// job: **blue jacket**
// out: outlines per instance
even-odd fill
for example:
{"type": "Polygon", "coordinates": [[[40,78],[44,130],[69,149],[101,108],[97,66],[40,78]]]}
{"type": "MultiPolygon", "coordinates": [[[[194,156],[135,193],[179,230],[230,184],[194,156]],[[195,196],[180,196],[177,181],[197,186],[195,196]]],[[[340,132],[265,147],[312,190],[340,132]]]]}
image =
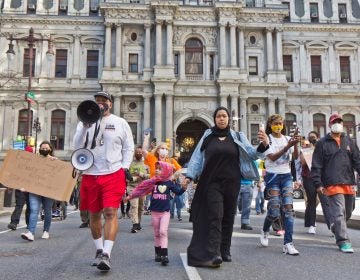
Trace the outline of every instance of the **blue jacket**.
{"type": "MultiPolygon", "coordinates": [[[[246,137],[242,132],[237,132],[233,130],[230,130],[231,135],[238,147],[239,153],[239,167],[242,177],[251,180],[259,180],[259,175],[257,167],[254,162],[257,158],[264,158],[263,154],[257,151],[250,143],[246,137]]],[[[188,166],[187,171],[186,177],[193,179],[195,179],[199,177],[203,169],[205,160],[205,153],[201,149],[202,144],[205,138],[210,135],[212,129],[207,129],[197,145],[192,155],[188,166]]]]}

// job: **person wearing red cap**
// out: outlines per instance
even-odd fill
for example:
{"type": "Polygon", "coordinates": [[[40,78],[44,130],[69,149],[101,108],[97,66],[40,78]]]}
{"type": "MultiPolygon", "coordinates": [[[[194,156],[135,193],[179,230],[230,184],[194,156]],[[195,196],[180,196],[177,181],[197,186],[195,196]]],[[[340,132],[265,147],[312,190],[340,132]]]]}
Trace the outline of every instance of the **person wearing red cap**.
{"type": "Polygon", "coordinates": [[[348,136],[343,133],[343,117],[337,113],[333,113],[329,119],[329,127],[331,131],[326,136],[321,138],[316,144],[312,160],[311,174],[316,190],[319,194],[325,194],[328,198],[330,211],[333,218],[333,224],[331,228],[335,236],[336,242],[341,252],[350,253],[354,252],[348,236],[346,223],[350,218],[353,210],[354,200],[354,191],[352,186],[356,184],[354,170],[360,173],[360,154],[359,149],[354,141],[348,136]]]}

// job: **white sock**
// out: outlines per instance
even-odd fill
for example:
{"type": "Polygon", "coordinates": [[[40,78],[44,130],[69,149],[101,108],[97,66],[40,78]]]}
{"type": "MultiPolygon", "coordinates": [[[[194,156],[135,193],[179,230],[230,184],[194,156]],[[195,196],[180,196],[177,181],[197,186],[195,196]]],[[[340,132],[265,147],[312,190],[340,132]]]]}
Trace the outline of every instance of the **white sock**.
{"type": "Polygon", "coordinates": [[[99,239],[95,239],[93,240],[96,248],[98,251],[99,249],[103,250],[103,239],[101,236],[99,239]]]}
{"type": "Polygon", "coordinates": [[[114,242],[114,241],[109,240],[105,240],[104,243],[103,253],[107,253],[109,256],[110,258],[110,256],[114,242]]]}

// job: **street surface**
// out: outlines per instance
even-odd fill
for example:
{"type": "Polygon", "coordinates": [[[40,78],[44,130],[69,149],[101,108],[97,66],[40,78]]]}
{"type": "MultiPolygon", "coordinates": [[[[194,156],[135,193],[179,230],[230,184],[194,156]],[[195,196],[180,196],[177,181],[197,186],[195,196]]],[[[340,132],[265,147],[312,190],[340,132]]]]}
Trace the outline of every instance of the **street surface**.
{"type": "Polygon", "coordinates": [[[214,280],[274,279],[278,280],[287,279],[321,279],[328,280],[337,279],[356,280],[360,279],[360,239],[359,230],[349,229],[355,254],[342,254],[337,248],[332,237],[324,224],[318,223],[316,236],[307,234],[302,219],[296,219],[294,233],[295,246],[300,252],[300,256],[290,256],[282,254],[282,238],[271,235],[269,248],[258,248],[259,233],[264,219],[264,215],[257,216],[252,209],[251,223],[255,230],[250,231],[240,230],[240,216],[237,215],[234,229],[232,251],[233,262],[224,264],[218,269],[184,267],[182,259],[186,260],[186,249],[191,237],[192,227],[188,220],[188,214],[183,211],[183,221],[172,220],[170,224],[169,237],[169,255],[170,263],[166,267],[154,262],[153,234],[149,216],[144,216],[142,224],[143,230],[135,234],[130,233],[131,223],[129,219],[120,219],[120,230],[111,255],[112,265],[111,272],[103,273],[90,265],[95,253],[89,229],[79,229],[80,220],[78,211],[73,212],[70,205],[68,218],[62,221],[53,220],[49,240],[41,240],[42,222],[38,224],[35,242],[24,241],[19,235],[27,230],[23,227],[15,231],[6,230],[10,216],[0,217],[0,257],[1,269],[0,280],[17,279],[37,280],[54,279],[112,279],[135,280],[141,279],[156,280],[168,279],[175,280],[193,279],[214,280]]]}

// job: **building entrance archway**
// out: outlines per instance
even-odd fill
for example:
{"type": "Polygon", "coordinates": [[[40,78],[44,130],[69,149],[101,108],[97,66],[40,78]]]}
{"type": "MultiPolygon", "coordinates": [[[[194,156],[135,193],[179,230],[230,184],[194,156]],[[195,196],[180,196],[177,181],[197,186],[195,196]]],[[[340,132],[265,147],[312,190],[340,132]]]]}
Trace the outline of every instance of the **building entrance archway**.
{"type": "Polygon", "coordinates": [[[182,166],[189,161],[192,154],[197,144],[201,138],[204,132],[208,127],[205,123],[199,120],[189,119],[181,123],[178,127],[176,131],[176,150],[180,152],[179,162],[182,166]]]}

